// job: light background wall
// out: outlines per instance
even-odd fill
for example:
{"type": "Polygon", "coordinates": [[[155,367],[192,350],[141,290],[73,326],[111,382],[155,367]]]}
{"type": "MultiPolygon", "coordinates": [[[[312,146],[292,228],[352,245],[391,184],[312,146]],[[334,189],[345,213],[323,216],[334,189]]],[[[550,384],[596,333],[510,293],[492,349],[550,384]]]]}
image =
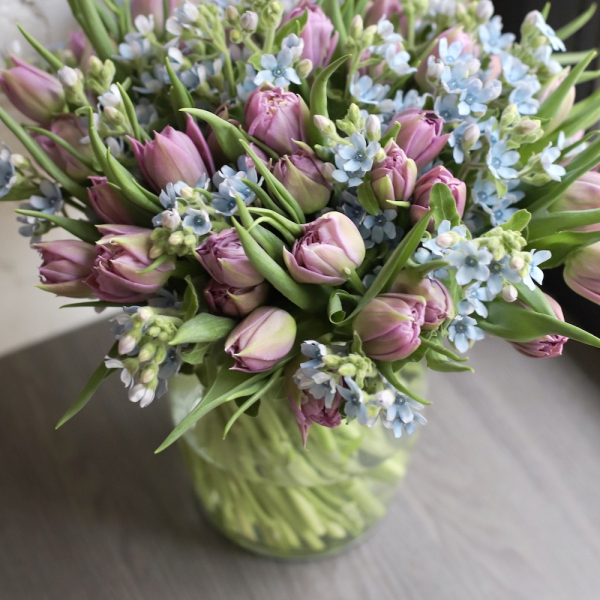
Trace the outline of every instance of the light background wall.
{"type": "MultiPolygon", "coordinates": [[[[37,269],[40,261],[38,253],[31,249],[27,239],[18,235],[14,212],[15,203],[0,203],[0,355],[83,324],[97,318],[92,309],[84,308],[58,310],[65,300],[37,289],[33,286],[38,282],[37,269]]],[[[67,33],[76,27],[69,10],[67,0],[0,0],[0,47],[4,50],[15,40],[22,39],[16,27],[17,22],[44,43],[63,42],[67,37],[67,33]]],[[[13,152],[20,152],[21,148],[0,123],[0,141],[6,142],[13,152]]],[[[30,51],[26,42],[22,40],[23,55],[27,56],[30,51]]],[[[8,108],[5,99],[0,94],[0,106],[8,108]]],[[[10,113],[20,119],[14,110],[10,113]]]]}

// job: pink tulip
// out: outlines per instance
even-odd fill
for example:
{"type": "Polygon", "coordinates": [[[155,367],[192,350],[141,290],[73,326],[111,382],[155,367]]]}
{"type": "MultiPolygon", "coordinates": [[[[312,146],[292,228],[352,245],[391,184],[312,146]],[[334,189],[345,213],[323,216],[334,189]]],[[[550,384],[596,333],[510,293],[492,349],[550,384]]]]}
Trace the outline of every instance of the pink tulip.
{"type": "MultiPolygon", "coordinates": [[[[404,30],[406,26],[406,19],[403,14],[402,3],[398,0],[374,0],[368,5],[365,17],[365,25],[367,26],[376,25],[383,18],[390,20],[397,15],[400,21],[401,30],[404,30]]],[[[406,31],[401,31],[402,35],[406,35],[406,31]]]]}
{"type": "Polygon", "coordinates": [[[371,186],[380,206],[383,210],[391,208],[386,200],[399,201],[406,201],[412,196],[417,177],[417,168],[415,162],[406,156],[405,152],[391,139],[385,147],[386,157],[381,161],[375,162],[371,174],[371,186]]]}
{"type": "Polygon", "coordinates": [[[269,293],[269,285],[265,282],[259,284],[253,287],[241,288],[236,288],[220,283],[213,279],[209,283],[204,290],[204,296],[212,312],[220,313],[233,318],[240,318],[246,316],[265,302],[269,293]]]}
{"type": "Polygon", "coordinates": [[[93,186],[87,189],[91,206],[104,223],[111,224],[116,224],[133,225],[133,220],[120,201],[116,191],[108,182],[108,178],[95,176],[89,178],[93,186]]]}
{"type": "MultiPolygon", "coordinates": [[[[71,114],[59,117],[53,120],[50,127],[50,131],[67,142],[77,150],[84,158],[92,159],[94,155],[90,142],[84,144],[81,140],[88,135],[88,131],[82,124],[79,118],[71,114]]],[[[92,174],[92,171],[79,160],[74,157],[60,146],[55,143],[55,152],[61,159],[56,163],[68,175],[76,181],[82,181],[92,174]]]]}
{"type": "Polygon", "coordinates": [[[564,279],[568,286],[580,295],[597,304],[600,304],[600,242],[581,248],[573,252],[567,257],[563,274],[564,279]]]}
{"type": "Polygon", "coordinates": [[[303,225],[304,235],[296,241],[291,252],[284,248],[284,261],[292,277],[297,281],[303,283],[338,285],[344,283],[362,262],[365,256],[365,246],[361,235],[354,223],[346,216],[339,212],[329,212],[310,223],[303,225]]]}
{"type": "Polygon", "coordinates": [[[85,281],[97,298],[105,301],[126,304],[147,300],[154,295],[166,282],[175,266],[173,261],[169,260],[148,273],[139,273],[154,262],[148,255],[152,244],[150,230],[128,225],[110,225],[96,226],[103,236],[97,243],[97,257],[91,274],[85,281]]]}
{"type": "Polygon", "coordinates": [[[353,326],[363,342],[363,349],[366,355],[375,360],[391,362],[403,359],[412,354],[419,346],[421,342],[419,336],[424,323],[426,303],[424,297],[395,293],[389,293],[376,296],[355,318],[353,326]]]}
{"type": "MultiPolygon", "coordinates": [[[[568,188],[557,201],[553,203],[550,209],[551,212],[560,211],[576,211],[600,209],[600,173],[593,171],[589,171],[583,175],[568,187],[568,188]]],[[[581,231],[600,231],[600,223],[595,223],[590,225],[577,228],[581,231]]]]}
{"type": "Polygon", "coordinates": [[[230,334],[225,343],[225,351],[233,357],[235,363],[232,369],[247,372],[261,372],[271,369],[291,351],[296,335],[296,323],[293,317],[285,311],[277,308],[264,306],[256,309],[241,322],[230,334]]]}
{"type": "Polygon", "coordinates": [[[83,282],[90,274],[96,258],[96,249],[93,245],[77,240],[62,240],[58,241],[35,243],[34,247],[39,251],[42,257],[42,264],[40,268],[40,280],[43,282],[36,287],[63,297],[84,298],[92,296],[92,290],[83,282]]]}
{"type": "Polygon", "coordinates": [[[236,288],[248,288],[256,286],[264,281],[264,277],[257,271],[248,258],[239,239],[237,232],[234,228],[227,228],[218,233],[211,234],[197,249],[198,259],[206,271],[219,283],[236,288]]]}
{"type": "Polygon", "coordinates": [[[13,56],[11,59],[15,66],[0,72],[0,86],[11,103],[26,116],[39,123],[46,124],[55,116],[63,111],[65,107],[65,100],[63,88],[58,79],[18,58],[13,56]]]}
{"type": "Polygon", "coordinates": [[[293,140],[306,142],[306,125],[309,114],[308,108],[300,96],[286,91],[282,88],[273,87],[268,84],[264,84],[259,88],[253,91],[244,106],[245,123],[248,134],[265,143],[280,155],[291,154],[298,148],[293,140]]]}

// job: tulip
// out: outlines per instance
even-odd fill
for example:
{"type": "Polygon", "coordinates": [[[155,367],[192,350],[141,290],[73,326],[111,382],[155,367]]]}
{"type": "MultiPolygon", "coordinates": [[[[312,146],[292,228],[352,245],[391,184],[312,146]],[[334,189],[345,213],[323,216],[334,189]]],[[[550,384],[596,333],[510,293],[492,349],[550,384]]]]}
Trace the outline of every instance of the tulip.
{"type": "Polygon", "coordinates": [[[264,278],[254,267],[246,255],[235,229],[227,228],[218,233],[211,234],[196,250],[199,261],[212,278],[221,284],[237,288],[248,288],[256,286],[263,282],[264,278]]]}
{"type": "MultiPolygon", "coordinates": [[[[74,115],[65,115],[53,120],[50,127],[50,131],[67,142],[77,150],[80,154],[86,158],[92,159],[94,155],[93,150],[90,143],[82,143],[82,139],[88,135],[88,131],[81,123],[80,119],[74,115]]],[[[87,167],[79,160],[60,146],[55,144],[54,152],[49,155],[55,163],[73,179],[78,181],[82,181],[92,174],[91,170],[87,167]]]]}
{"type": "Polygon", "coordinates": [[[89,276],[94,265],[96,256],[96,249],[93,245],[77,240],[61,240],[49,242],[41,242],[33,245],[40,253],[42,257],[42,264],[40,268],[40,278],[42,283],[36,286],[45,291],[51,292],[57,295],[75,298],[83,298],[91,296],[92,292],[89,286],[84,283],[85,279],[89,276]]]}
{"type": "Polygon", "coordinates": [[[204,295],[209,305],[211,311],[223,314],[230,317],[239,318],[246,316],[265,302],[269,292],[269,285],[265,282],[253,287],[241,288],[236,288],[220,283],[213,279],[209,283],[204,290],[204,295]]]}
{"type": "Polygon", "coordinates": [[[324,398],[317,399],[309,393],[298,389],[292,379],[288,384],[288,398],[298,424],[302,438],[303,444],[306,445],[309,429],[314,423],[326,427],[333,428],[341,425],[341,415],[339,411],[343,399],[339,393],[336,394],[329,408],[326,407],[324,398]]]}
{"type": "MultiPolygon", "coordinates": [[[[600,209],[600,174],[596,171],[589,171],[583,175],[568,187],[568,188],[557,201],[553,203],[550,209],[551,212],[560,211],[576,211],[600,209]]],[[[579,228],[580,231],[596,231],[600,230],[600,222],[579,228]]]]}
{"type": "Polygon", "coordinates": [[[436,330],[446,321],[454,317],[455,313],[454,303],[450,294],[445,285],[436,279],[432,279],[428,277],[421,278],[405,268],[398,276],[392,284],[390,291],[394,293],[400,293],[423,297],[426,303],[424,317],[424,321],[422,327],[423,330],[436,330]]]}
{"type": "Polygon", "coordinates": [[[176,130],[169,126],[159,133],[155,132],[155,140],[143,144],[132,138],[129,138],[139,167],[147,181],[151,184],[156,191],[166,189],[167,184],[182,181],[193,187],[201,176],[210,174],[202,154],[206,150],[199,146],[198,128],[193,121],[188,119],[188,125],[185,133],[176,130]]]}
{"type": "MultiPolygon", "coordinates": [[[[564,345],[569,338],[556,334],[552,334],[527,342],[523,342],[519,343],[511,342],[511,345],[522,354],[534,358],[548,358],[560,356],[564,345]]],[[[546,294],[546,297],[555,315],[559,320],[564,321],[564,316],[560,305],[552,298],[546,294]]]]}
{"type": "Polygon", "coordinates": [[[378,296],[370,302],[366,306],[355,319],[353,326],[361,339],[364,352],[372,359],[391,362],[403,359],[412,354],[419,346],[421,342],[419,337],[424,320],[426,303],[423,297],[406,294],[392,293],[387,293],[378,296]]]}
{"type": "Polygon", "coordinates": [[[311,60],[313,68],[325,67],[330,61],[333,53],[336,47],[339,34],[334,32],[334,27],[332,22],[318,5],[309,0],[302,0],[298,5],[289,12],[282,22],[283,24],[290,20],[300,16],[306,11],[308,11],[308,18],[307,23],[300,34],[300,38],[304,41],[304,47],[300,58],[311,60]]]}
{"type": "Polygon", "coordinates": [[[73,31],[68,33],[68,46],[72,53],[76,61],[79,68],[84,71],[88,69],[90,56],[95,56],[94,49],[83,31],[73,31]]]}
{"type": "Polygon", "coordinates": [[[365,256],[365,246],[361,235],[354,223],[346,216],[339,212],[329,212],[316,220],[303,226],[304,235],[296,241],[291,252],[284,248],[284,261],[294,280],[303,283],[334,285],[339,285],[345,282],[362,262],[365,256]]]}
{"type": "MultiPolygon", "coordinates": [[[[552,117],[548,123],[544,125],[544,134],[548,134],[557,129],[567,118],[573,107],[575,101],[576,91],[575,86],[571,86],[569,90],[558,107],[553,113],[552,117]]],[[[543,87],[540,93],[539,98],[540,104],[543,104],[548,98],[562,83],[569,73],[569,69],[566,69],[543,87]]]]}
{"type": "Polygon", "coordinates": [[[308,214],[316,212],[324,208],[328,203],[331,194],[332,186],[323,175],[324,163],[317,158],[301,153],[282,157],[276,164],[272,174],[280,181],[296,200],[304,213],[308,214]]]}
{"type": "Polygon", "coordinates": [[[65,107],[65,99],[62,85],[56,78],[16,57],[10,57],[15,66],[0,72],[0,86],[11,103],[22,113],[33,120],[42,124],[46,124],[56,115],[62,112],[65,107]]]}
{"type": "Polygon", "coordinates": [[[595,244],[581,248],[571,253],[567,258],[563,272],[564,280],[571,289],[580,295],[597,304],[600,304],[600,241],[595,244]]]}
{"type": "Polygon", "coordinates": [[[462,217],[465,207],[467,192],[465,183],[456,178],[444,167],[440,165],[432,169],[418,179],[415,188],[411,207],[409,213],[412,222],[416,223],[429,208],[431,188],[437,183],[442,183],[448,186],[456,203],[456,208],[460,216],[462,217]]]}
{"type": "Polygon", "coordinates": [[[417,177],[417,168],[414,160],[407,158],[405,152],[391,139],[385,147],[386,157],[381,161],[376,161],[371,172],[371,186],[380,206],[383,210],[391,208],[391,205],[387,204],[387,200],[398,201],[406,201],[412,196],[417,177]]]}
{"type": "Polygon", "coordinates": [[[261,372],[271,369],[291,351],[296,335],[296,323],[293,317],[285,311],[277,308],[264,306],[256,309],[241,322],[229,335],[225,343],[225,351],[233,357],[235,363],[232,369],[247,372],[261,372]]]}
{"type": "Polygon", "coordinates": [[[474,43],[472,38],[468,34],[464,32],[461,26],[456,26],[443,32],[436,38],[436,42],[430,53],[423,58],[415,74],[415,80],[422,89],[427,91],[431,91],[431,87],[426,79],[429,57],[432,56],[436,59],[440,58],[439,49],[439,44],[441,39],[446,38],[449,47],[454,42],[459,42],[463,44],[461,55],[471,53],[474,48],[474,43]]]}
{"type": "MultiPolygon", "coordinates": [[[[394,15],[397,15],[400,21],[401,30],[404,30],[406,26],[406,19],[403,14],[402,3],[398,0],[373,0],[368,7],[365,16],[365,25],[367,26],[376,25],[383,18],[392,19],[394,15]]],[[[402,35],[406,35],[404,31],[401,31],[402,35]]]]}
{"type": "Polygon", "coordinates": [[[87,189],[91,206],[104,223],[113,224],[133,225],[133,220],[120,201],[116,191],[108,182],[107,178],[94,176],[89,178],[93,186],[87,189]]]}
{"type": "Polygon", "coordinates": [[[103,236],[97,243],[97,256],[91,275],[84,281],[92,289],[95,296],[101,300],[123,304],[143,301],[152,297],[166,282],[175,266],[173,261],[169,260],[148,273],[139,273],[155,262],[148,257],[152,243],[150,230],[128,225],[110,225],[96,226],[103,236]]]}
{"type": "Polygon", "coordinates": [[[390,127],[396,122],[401,123],[401,129],[395,141],[400,148],[405,152],[406,156],[414,160],[419,171],[421,170],[437,157],[446,144],[449,134],[442,135],[444,121],[434,111],[426,111],[416,108],[408,108],[393,116],[390,127]]]}
{"type": "Polygon", "coordinates": [[[306,124],[309,117],[308,108],[300,96],[286,91],[282,88],[273,87],[268,84],[264,84],[259,88],[255,89],[250,95],[244,107],[244,112],[246,128],[249,134],[261,141],[281,155],[293,153],[297,148],[293,140],[306,141],[306,124]]]}

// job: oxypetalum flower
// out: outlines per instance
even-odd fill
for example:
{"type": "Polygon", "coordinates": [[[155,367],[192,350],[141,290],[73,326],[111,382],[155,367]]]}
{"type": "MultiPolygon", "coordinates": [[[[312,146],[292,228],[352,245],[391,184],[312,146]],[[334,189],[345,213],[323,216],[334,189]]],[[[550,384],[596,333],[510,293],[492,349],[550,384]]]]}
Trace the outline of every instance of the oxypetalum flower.
{"type": "Polygon", "coordinates": [[[508,144],[507,140],[501,140],[492,145],[487,157],[487,164],[493,176],[499,179],[515,179],[518,175],[518,171],[512,167],[519,161],[520,156],[517,151],[508,149],[508,144]]]}
{"type": "Polygon", "coordinates": [[[554,51],[567,51],[563,41],[557,36],[553,28],[547,24],[542,14],[538,11],[532,11],[525,17],[525,22],[528,23],[534,24],[539,31],[547,38],[554,51]]]}
{"type": "Polygon", "coordinates": [[[0,198],[9,193],[17,178],[11,153],[7,146],[3,145],[2,149],[0,149],[0,198]]]}
{"type": "Polygon", "coordinates": [[[185,212],[182,222],[183,226],[186,227],[191,228],[196,235],[201,236],[206,235],[212,228],[212,226],[208,212],[203,209],[188,208],[185,212]]]}
{"type": "Polygon", "coordinates": [[[488,266],[493,258],[491,253],[486,248],[479,248],[473,241],[463,241],[457,249],[447,254],[445,258],[449,263],[457,269],[456,278],[458,285],[465,285],[474,280],[482,282],[486,281],[489,277],[490,271],[488,266]]]}
{"type": "Polygon", "coordinates": [[[478,29],[479,38],[482,43],[484,51],[491,54],[500,54],[514,42],[515,36],[511,33],[502,33],[502,20],[500,16],[495,16],[487,23],[480,25],[478,29]]]}
{"type": "Polygon", "coordinates": [[[392,429],[396,438],[400,438],[404,431],[408,436],[415,432],[417,428],[417,424],[425,425],[427,421],[418,411],[422,410],[422,405],[406,395],[395,390],[391,390],[394,394],[394,401],[382,414],[382,422],[386,428],[392,429]]]}
{"type": "Polygon", "coordinates": [[[175,183],[168,183],[165,189],[162,190],[159,196],[159,200],[165,211],[154,216],[152,222],[155,227],[159,227],[163,225],[163,218],[164,212],[170,212],[177,211],[179,200],[182,200],[181,192],[184,188],[189,187],[184,181],[178,181],[175,183]]]}
{"type": "Polygon", "coordinates": [[[259,86],[266,82],[273,84],[278,87],[287,87],[291,83],[300,84],[301,82],[296,70],[291,66],[294,60],[294,56],[289,48],[283,47],[276,57],[270,54],[266,54],[261,57],[261,65],[264,69],[259,71],[254,79],[254,83],[259,86]]]}
{"type": "Polygon", "coordinates": [[[458,312],[463,315],[468,315],[474,312],[484,318],[488,316],[488,311],[483,302],[489,302],[494,299],[494,295],[488,287],[481,287],[481,282],[476,282],[468,287],[465,291],[465,295],[458,305],[458,312]]]}
{"type": "Polygon", "coordinates": [[[470,114],[479,115],[483,115],[487,110],[487,104],[497,98],[500,94],[502,90],[502,84],[497,80],[491,80],[484,84],[480,79],[472,79],[462,90],[460,94],[460,101],[458,105],[458,111],[461,116],[466,116],[470,114]]]}
{"type": "Polygon", "coordinates": [[[347,182],[350,187],[360,185],[365,174],[371,170],[373,166],[374,159],[381,149],[379,142],[371,142],[367,144],[367,141],[361,133],[355,132],[350,138],[350,143],[346,144],[338,144],[335,150],[335,161],[337,168],[333,173],[333,178],[342,183],[347,182]]]}
{"type": "MultiPolygon", "coordinates": [[[[43,180],[39,187],[41,195],[33,195],[29,201],[20,205],[21,209],[38,211],[48,214],[54,214],[62,210],[64,202],[62,198],[62,194],[58,185],[48,180],[43,180]]],[[[33,242],[39,241],[39,237],[45,230],[46,221],[35,217],[25,216],[18,216],[17,221],[24,224],[19,229],[19,234],[25,237],[31,237],[33,242]]]]}
{"type": "Polygon", "coordinates": [[[237,212],[237,206],[236,197],[239,196],[246,205],[250,204],[254,199],[255,195],[251,188],[244,183],[242,179],[247,179],[255,183],[260,184],[256,169],[253,164],[249,166],[244,154],[237,159],[237,171],[227,165],[223,166],[213,177],[213,183],[218,191],[213,195],[212,206],[217,212],[227,216],[231,216],[237,212]]]}
{"type": "Polygon", "coordinates": [[[390,85],[384,84],[374,83],[371,77],[367,75],[359,75],[359,73],[355,73],[350,87],[350,91],[353,97],[363,104],[379,105],[386,97],[390,89],[390,85]]]}
{"type": "Polygon", "coordinates": [[[499,294],[502,290],[503,285],[505,280],[511,283],[517,283],[522,280],[518,272],[510,267],[508,254],[498,261],[492,260],[489,265],[490,275],[487,281],[487,288],[495,295],[499,294]]]}
{"type": "Polygon", "coordinates": [[[545,173],[554,181],[561,181],[561,179],[566,173],[566,169],[560,165],[554,164],[561,154],[561,150],[557,147],[553,147],[551,142],[543,151],[541,154],[540,161],[542,167],[545,173]]]}
{"type": "Polygon", "coordinates": [[[469,348],[473,342],[481,340],[485,337],[483,330],[477,326],[477,321],[471,317],[459,314],[454,319],[448,329],[449,339],[460,353],[465,353],[469,348]]]}
{"type": "Polygon", "coordinates": [[[395,239],[397,234],[397,229],[394,221],[397,216],[397,211],[393,209],[379,210],[377,215],[367,214],[364,218],[362,224],[359,228],[362,236],[365,241],[365,247],[370,248],[377,244],[384,242],[389,242],[395,239]]]}
{"type": "Polygon", "coordinates": [[[507,222],[513,214],[517,212],[518,209],[513,206],[512,200],[505,198],[500,201],[495,205],[491,207],[485,205],[481,207],[489,214],[491,223],[495,227],[507,222]]]}
{"type": "Polygon", "coordinates": [[[450,221],[444,220],[438,227],[437,233],[436,237],[426,241],[422,245],[434,255],[438,258],[443,256],[451,250],[455,248],[459,243],[466,239],[467,233],[467,228],[463,225],[456,226],[452,227],[450,221]]]}
{"type": "Polygon", "coordinates": [[[542,269],[538,268],[540,264],[550,259],[552,255],[550,251],[546,250],[537,251],[535,250],[530,250],[531,257],[531,261],[529,264],[529,271],[523,278],[523,282],[532,292],[535,288],[535,284],[534,281],[540,285],[542,284],[544,275],[542,269]]]}
{"type": "Polygon", "coordinates": [[[343,381],[345,385],[337,385],[337,391],[345,401],[343,409],[347,417],[352,420],[356,418],[360,424],[367,425],[369,420],[363,392],[353,379],[349,377],[344,377],[343,381]]]}

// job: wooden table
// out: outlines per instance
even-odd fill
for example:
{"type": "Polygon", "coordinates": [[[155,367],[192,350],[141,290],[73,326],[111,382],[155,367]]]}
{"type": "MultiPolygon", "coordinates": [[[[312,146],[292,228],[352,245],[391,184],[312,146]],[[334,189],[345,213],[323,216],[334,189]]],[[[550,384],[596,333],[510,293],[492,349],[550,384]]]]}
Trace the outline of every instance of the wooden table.
{"type": "Polygon", "coordinates": [[[477,375],[433,376],[430,397],[435,400],[406,481],[385,522],[366,543],[344,555],[314,563],[283,563],[254,557],[228,543],[199,516],[176,448],[155,457],[153,451],[170,429],[164,401],[143,410],[127,401],[117,377],[109,379],[87,409],[57,433],[52,428],[109,346],[110,332],[101,324],[14,354],[0,361],[0,600],[443,600],[598,600],[600,596],[600,413],[598,353],[570,342],[566,359],[534,362],[521,356],[500,340],[484,341],[473,354],[477,375]]]}

